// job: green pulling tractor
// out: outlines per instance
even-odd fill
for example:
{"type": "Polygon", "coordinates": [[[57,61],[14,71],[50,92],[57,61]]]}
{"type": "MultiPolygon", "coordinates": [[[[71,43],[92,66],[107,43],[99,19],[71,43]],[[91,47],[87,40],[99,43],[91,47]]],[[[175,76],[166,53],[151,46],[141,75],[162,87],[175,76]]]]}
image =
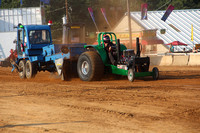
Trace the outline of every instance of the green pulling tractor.
{"type": "Polygon", "coordinates": [[[152,76],[155,81],[159,78],[159,72],[158,68],[154,67],[152,71],[149,71],[150,59],[149,57],[141,57],[140,54],[141,52],[140,47],[139,38],[137,38],[137,50],[136,54],[133,49],[127,49],[125,45],[121,44],[120,45],[120,41],[113,32],[102,32],[98,34],[98,45],[86,45],[83,47],[87,50],[81,54],[78,59],[77,67],[77,71],[79,76],[81,80],[86,81],[90,81],[101,80],[101,79],[105,73],[110,73],[114,74],[127,76],[129,81],[133,82],[135,78],[139,77],[152,76]],[[107,50],[106,51],[105,46],[103,38],[106,35],[110,37],[110,41],[115,45],[113,47],[112,45],[113,52],[113,56],[116,61],[115,65],[112,64],[109,58],[107,50]]]}

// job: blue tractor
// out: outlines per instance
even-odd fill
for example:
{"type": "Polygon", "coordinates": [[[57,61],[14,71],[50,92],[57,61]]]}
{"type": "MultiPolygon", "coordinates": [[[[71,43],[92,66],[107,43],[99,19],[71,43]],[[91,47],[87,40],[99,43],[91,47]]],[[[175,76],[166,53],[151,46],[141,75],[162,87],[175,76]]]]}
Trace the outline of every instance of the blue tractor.
{"type": "Polygon", "coordinates": [[[52,40],[51,31],[50,27],[47,25],[24,25],[20,24],[16,27],[17,29],[17,37],[16,46],[17,58],[13,61],[12,62],[13,67],[12,71],[16,68],[19,73],[19,77],[23,79],[27,78],[28,79],[35,77],[36,73],[42,71],[57,72],[61,77],[64,80],[68,80],[69,76],[68,72],[70,72],[70,63],[72,58],[76,57],[82,53],[81,49],[85,49],[83,47],[84,44],[77,44],[73,46],[73,48],[69,45],[56,45],[52,44],[52,40]],[[74,47],[75,46],[77,47],[75,51],[73,51],[74,47]]]}

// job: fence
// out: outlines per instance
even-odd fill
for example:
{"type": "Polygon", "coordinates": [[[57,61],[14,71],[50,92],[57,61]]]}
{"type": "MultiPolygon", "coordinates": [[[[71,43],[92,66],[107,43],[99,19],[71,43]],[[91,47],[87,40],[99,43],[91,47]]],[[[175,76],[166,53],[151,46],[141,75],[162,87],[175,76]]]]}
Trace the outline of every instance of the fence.
{"type": "Polygon", "coordinates": [[[180,54],[164,55],[150,56],[150,63],[151,65],[164,66],[172,66],[170,65],[175,66],[200,66],[200,54],[198,53],[190,53],[188,54],[180,54]]]}

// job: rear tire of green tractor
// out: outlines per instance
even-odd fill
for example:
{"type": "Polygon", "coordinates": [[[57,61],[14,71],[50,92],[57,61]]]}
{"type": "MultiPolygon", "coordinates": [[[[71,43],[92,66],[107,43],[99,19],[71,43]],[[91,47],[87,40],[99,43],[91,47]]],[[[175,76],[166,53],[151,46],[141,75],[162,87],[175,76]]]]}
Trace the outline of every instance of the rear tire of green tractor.
{"type": "Polygon", "coordinates": [[[152,69],[153,75],[152,76],[154,80],[158,80],[159,76],[159,71],[157,67],[155,67],[152,69]]]}
{"type": "Polygon", "coordinates": [[[30,61],[29,59],[26,63],[25,68],[26,66],[26,77],[27,79],[34,78],[37,73],[36,66],[35,64],[30,62],[30,61]]]}
{"type": "Polygon", "coordinates": [[[129,81],[132,82],[133,82],[135,78],[135,74],[133,69],[131,67],[128,71],[128,75],[127,76],[129,81]]]}
{"type": "Polygon", "coordinates": [[[26,73],[25,60],[20,60],[18,67],[19,71],[19,76],[21,79],[25,79],[26,77],[26,73]]]}
{"type": "Polygon", "coordinates": [[[102,77],[104,73],[104,65],[100,56],[97,52],[93,51],[89,51],[82,53],[79,58],[78,60],[77,69],[78,74],[81,80],[86,81],[90,81],[101,80],[102,77]]]}

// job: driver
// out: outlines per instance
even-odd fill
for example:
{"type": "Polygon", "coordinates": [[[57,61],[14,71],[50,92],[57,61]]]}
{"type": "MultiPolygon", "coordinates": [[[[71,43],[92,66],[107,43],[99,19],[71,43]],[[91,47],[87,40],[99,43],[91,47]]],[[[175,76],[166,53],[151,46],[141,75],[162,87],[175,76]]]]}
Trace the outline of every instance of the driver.
{"type": "Polygon", "coordinates": [[[113,56],[112,52],[113,54],[113,51],[112,46],[116,46],[110,41],[110,37],[108,35],[104,35],[103,38],[103,39],[105,46],[105,50],[107,51],[109,59],[110,59],[110,61],[113,65],[117,65],[117,63],[113,56]]]}
{"type": "Polygon", "coordinates": [[[39,42],[39,39],[37,34],[35,32],[32,36],[31,43],[35,44],[39,42]]]}

